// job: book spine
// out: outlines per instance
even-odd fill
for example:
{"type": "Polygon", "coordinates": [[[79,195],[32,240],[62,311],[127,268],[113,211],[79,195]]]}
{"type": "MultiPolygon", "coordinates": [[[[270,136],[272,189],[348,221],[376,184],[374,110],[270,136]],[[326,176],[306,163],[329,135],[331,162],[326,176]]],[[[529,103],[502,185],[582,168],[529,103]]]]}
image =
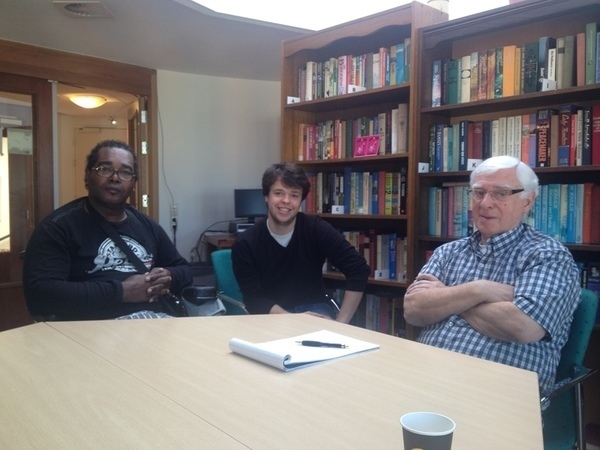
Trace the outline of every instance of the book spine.
{"type": "Polygon", "coordinates": [[[471,101],[476,101],[478,98],[478,93],[479,71],[478,72],[479,57],[478,52],[472,52],[470,62],[471,73],[470,82],[470,97],[471,101]]]}
{"type": "Polygon", "coordinates": [[[553,114],[553,110],[549,109],[542,109],[537,112],[536,130],[537,138],[537,160],[536,167],[550,167],[550,160],[549,156],[550,144],[550,134],[549,130],[550,124],[550,115],[553,114]]]}
{"type": "Polygon", "coordinates": [[[466,55],[461,58],[461,92],[460,103],[467,103],[471,101],[471,93],[470,89],[471,81],[471,59],[470,55],[466,55]]]}
{"type": "Polygon", "coordinates": [[[585,33],[578,33],[574,36],[567,36],[565,39],[565,83],[562,87],[581,86],[585,86],[585,33]],[[567,62],[570,61],[571,74],[571,78],[566,78],[567,70],[567,62]]]}
{"type": "Polygon", "coordinates": [[[459,122],[459,165],[458,170],[461,171],[467,170],[468,146],[468,125],[469,121],[463,121],[465,120],[459,122]]]}
{"type": "Polygon", "coordinates": [[[548,57],[548,53],[550,48],[556,48],[556,42],[555,38],[545,36],[539,38],[538,47],[538,61],[537,84],[536,91],[542,91],[542,84],[544,79],[548,79],[549,66],[548,57]]]}
{"type": "Polygon", "coordinates": [[[515,95],[515,59],[516,45],[510,45],[508,46],[504,46],[503,51],[502,91],[502,96],[506,97],[515,95]]]}
{"type": "Polygon", "coordinates": [[[524,50],[523,67],[523,92],[524,94],[536,92],[537,88],[538,58],[539,44],[537,41],[525,44],[524,50]]]}
{"type": "Polygon", "coordinates": [[[585,32],[585,60],[586,64],[585,71],[585,84],[596,84],[596,47],[598,26],[596,22],[592,22],[587,24],[586,23],[585,32]]]}
{"type": "Polygon", "coordinates": [[[495,49],[495,68],[494,91],[494,98],[501,98],[503,95],[503,83],[502,79],[504,70],[504,50],[501,46],[495,49]]]}

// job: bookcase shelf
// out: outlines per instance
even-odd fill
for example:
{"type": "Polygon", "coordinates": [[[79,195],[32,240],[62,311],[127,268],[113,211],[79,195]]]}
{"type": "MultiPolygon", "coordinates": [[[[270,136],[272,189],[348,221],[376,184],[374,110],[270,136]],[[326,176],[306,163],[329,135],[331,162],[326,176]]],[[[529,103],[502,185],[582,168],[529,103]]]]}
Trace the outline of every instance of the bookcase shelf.
{"type": "MultiPolygon", "coordinates": [[[[400,237],[406,237],[406,271],[409,278],[413,273],[413,218],[414,202],[410,192],[412,185],[416,184],[416,134],[412,125],[416,123],[418,108],[417,97],[419,80],[417,73],[419,37],[418,30],[425,26],[447,21],[447,14],[416,1],[409,4],[284,42],[281,91],[282,122],[281,127],[281,160],[300,164],[308,174],[342,174],[347,171],[399,173],[406,172],[406,212],[402,214],[353,214],[331,214],[327,212],[318,214],[342,231],[367,233],[371,232],[396,234],[400,237]],[[348,150],[336,159],[307,159],[299,156],[300,124],[315,125],[329,121],[350,121],[366,117],[372,118],[388,113],[400,104],[407,104],[407,151],[395,153],[388,151],[373,156],[347,157],[348,150]],[[368,82],[366,90],[345,94],[305,100],[302,89],[306,82],[303,74],[309,62],[316,62],[325,66],[325,62],[347,55],[373,55],[383,48],[388,49],[410,40],[410,50],[405,72],[405,79],[397,82],[384,83],[379,87],[371,87],[368,82]],[[294,97],[294,103],[288,103],[288,97],[294,97]]],[[[407,283],[393,280],[385,280],[370,278],[369,289],[376,288],[389,292],[401,299],[407,283]]],[[[326,279],[337,281],[344,279],[339,273],[324,273],[326,279]]],[[[372,136],[377,133],[364,133],[372,136]]]]}
{"type": "MultiPolygon", "coordinates": [[[[416,156],[419,162],[429,163],[431,154],[430,140],[432,136],[432,126],[438,124],[451,127],[466,121],[491,121],[505,117],[530,115],[547,108],[558,110],[562,105],[574,105],[580,107],[589,107],[600,104],[600,84],[576,80],[577,60],[575,56],[573,68],[574,85],[560,89],[525,93],[517,90],[514,95],[471,101],[441,101],[441,106],[434,106],[439,92],[434,81],[434,64],[460,60],[464,57],[479,52],[511,46],[523,47],[530,43],[539,42],[539,38],[547,36],[558,38],[585,33],[587,24],[596,22],[600,32],[600,0],[528,0],[508,6],[445,23],[426,27],[421,30],[419,71],[416,76],[420,79],[417,119],[416,156]]],[[[429,189],[469,182],[470,171],[454,171],[417,173],[415,186],[412,192],[416,199],[415,208],[412,212],[417,219],[414,228],[415,238],[414,268],[416,273],[425,262],[429,253],[441,245],[458,237],[431,235],[429,227],[429,189]]],[[[550,161],[551,167],[534,167],[541,185],[559,184],[567,185],[600,183],[600,165],[556,166],[556,161],[550,161]]],[[[600,261],[600,245],[585,243],[581,244],[565,243],[576,261],[584,264],[600,261]]],[[[597,401],[586,402],[586,418],[596,422],[600,421],[600,406],[597,401]]],[[[591,227],[597,227],[598,223],[592,223],[591,227]]]]}

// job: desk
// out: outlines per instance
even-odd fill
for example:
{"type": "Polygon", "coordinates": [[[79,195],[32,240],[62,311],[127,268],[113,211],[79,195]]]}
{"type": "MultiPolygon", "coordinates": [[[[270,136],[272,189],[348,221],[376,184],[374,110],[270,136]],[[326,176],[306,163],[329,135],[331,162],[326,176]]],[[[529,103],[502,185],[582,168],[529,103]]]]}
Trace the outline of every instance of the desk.
{"type": "Polygon", "coordinates": [[[216,250],[231,248],[237,236],[233,234],[223,233],[208,234],[208,233],[204,235],[204,239],[208,245],[212,246],[216,250]]]}
{"type": "Polygon", "coordinates": [[[174,319],[40,323],[0,333],[0,382],[3,387],[0,405],[0,447],[69,447],[274,448],[402,448],[402,433],[398,418],[408,411],[431,410],[451,416],[457,424],[453,449],[543,449],[537,374],[443,350],[399,338],[302,314],[298,315],[196,317],[174,319]],[[227,345],[231,337],[257,342],[298,335],[325,329],[379,344],[382,348],[286,373],[231,353],[227,345]]]}

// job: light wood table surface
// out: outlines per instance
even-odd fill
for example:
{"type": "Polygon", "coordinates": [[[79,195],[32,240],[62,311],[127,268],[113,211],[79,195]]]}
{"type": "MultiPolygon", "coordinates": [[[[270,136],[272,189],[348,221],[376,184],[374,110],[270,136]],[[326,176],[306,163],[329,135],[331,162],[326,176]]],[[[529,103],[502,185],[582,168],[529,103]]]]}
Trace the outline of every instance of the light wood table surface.
{"type": "Polygon", "coordinates": [[[410,411],[433,411],[450,416],[457,423],[452,449],[543,449],[537,374],[303,314],[293,315],[203,317],[174,319],[40,323],[0,333],[0,448],[284,448],[371,449],[402,448],[402,432],[398,418],[410,411]],[[380,349],[318,364],[286,373],[229,352],[228,342],[232,336],[255,343],[294,336],[325,329],[381,345],[380,349]]]}

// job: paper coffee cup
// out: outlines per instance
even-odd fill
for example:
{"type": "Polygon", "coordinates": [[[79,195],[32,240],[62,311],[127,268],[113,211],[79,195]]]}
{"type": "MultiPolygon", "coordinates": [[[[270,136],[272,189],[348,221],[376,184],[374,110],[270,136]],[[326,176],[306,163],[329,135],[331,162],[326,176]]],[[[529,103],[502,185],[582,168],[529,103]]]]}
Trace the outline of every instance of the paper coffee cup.
{"type": "Polygon", "coordinates": [[[402,416],[400,421],[403,428],[404,450],[451,450],[453,433],[456,426],[453,420],[443,415],[431,412],[412,412],[402,416]]]}

